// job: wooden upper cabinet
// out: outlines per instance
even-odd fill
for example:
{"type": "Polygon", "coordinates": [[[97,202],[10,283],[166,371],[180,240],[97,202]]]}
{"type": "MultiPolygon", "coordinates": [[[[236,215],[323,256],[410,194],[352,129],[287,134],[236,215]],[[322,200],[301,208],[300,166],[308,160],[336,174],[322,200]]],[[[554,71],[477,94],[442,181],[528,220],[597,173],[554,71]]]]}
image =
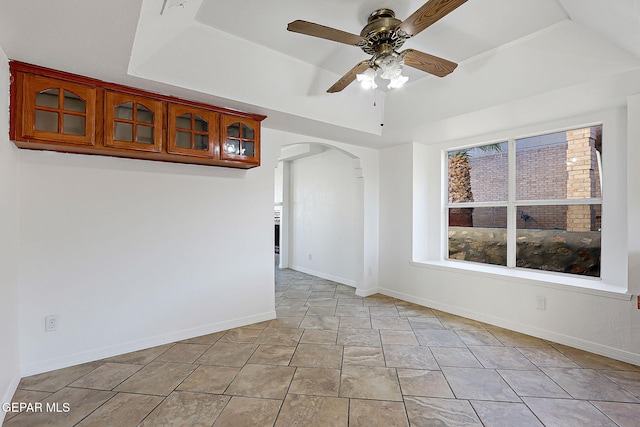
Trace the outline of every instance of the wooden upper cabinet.
{"type": "Polygon", "coordinates": [[[94,145],[96,140],[95,124],[96,110],[96,87],[35,75],[24,74],[22,78],[22,114],[21,119],[17,125],[18,133],[17,138],[24,140],[50,141],[83,145],[94,145]]]}
{"type": "Polygon", "coordinates": [[[11,61],[9,136],[19,148],[181,163],[249,169],[260,165],[260,123],[266,116],[236,111],[117,84],[15,61],[11,61]]]}
{"type": "Polygon", "coordinates": [[[105,135],[104,146],[142,151],[160,152],[162,148],[162,102],[150,98],[123,93],[107,91],[105,103],[105,135]]]}
{"type": "Polygon", "coordinates": [[[200,157],[219,158],[219,114],[214,112],[189,106],[174,104],[169,104],[168,135],[168,153],[200,157]]]}
{"type": "Polygon", "coordinates": [[[222,141],[220,153],[220,159],[238,161],[251,164],[259,163],[260,159],[260,123],[255,120],[227,115],[222,115],[222,141]]]}

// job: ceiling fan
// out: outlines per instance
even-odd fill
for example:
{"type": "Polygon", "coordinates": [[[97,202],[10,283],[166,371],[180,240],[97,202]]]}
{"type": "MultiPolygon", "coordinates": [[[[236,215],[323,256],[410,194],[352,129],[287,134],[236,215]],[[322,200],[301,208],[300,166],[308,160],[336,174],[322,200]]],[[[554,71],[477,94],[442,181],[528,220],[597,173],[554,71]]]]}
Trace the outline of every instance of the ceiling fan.
{"type": "Polygon", "coordinates": [[[456,63],[417,50],[407,49],[401,52],[397,51],[407,39],[416,35],[460,6],[468,0],[429,0],[404,21],[397,19],[393,10],[384,8],[374,11],[368,18],[368,22],[359,35],[301,20],[297,20],[289,23],[287,29],[291,31],[359,47],[366,53],[373,56],[368,60],[361,61],[326,91],[332,93],[341,91],[356,79],[362,83],[364,87],[376,88],[375,75],[390,81],[388,88],[400,87],[409,78],[402,75],[402,66],[406,65],[440,77],[448,75],[457,67],[456,63]]]}

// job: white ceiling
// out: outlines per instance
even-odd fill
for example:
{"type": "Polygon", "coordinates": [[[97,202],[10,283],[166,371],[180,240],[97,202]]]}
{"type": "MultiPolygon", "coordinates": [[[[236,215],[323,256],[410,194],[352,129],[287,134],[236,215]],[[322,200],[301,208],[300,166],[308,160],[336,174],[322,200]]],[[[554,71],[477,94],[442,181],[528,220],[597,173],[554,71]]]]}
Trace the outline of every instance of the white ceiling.
{"type": "MultiPolygon", "coordinates": [[[[314,22],[356,34],[367,24],[367,18],[371,12],[384,7],[394,9],[397,18],[403,20],[420,7],[426,0],[372,0],[356,1],[330,0],[310,2],[306,1],[274,0],[268,2],[257,0],[235,0],[231,2],[204,2],[196,16],[198,22],[253,42],[343,76],[357,62],[370,58],[358,48],[285,31],[288,22],[298,19],[314,22]],[[227,18],[236,15],[237,20],[227,18]]],[[[409,47],[459,62],[549,26],[567,18],[566,11],[554,0],[471,0],[406,43],[403,48],[409,47]]],[[[412,76],[412,81],[428,75],[417,71],[412,76]]]]}
{"type": "Polygon", "coordinates": [[[44,2],[36,0],[3,0],[0,4],[0,45],[9,58],[237,109],[269,115],[264,126],[317,137],[377,147],[415,140],[428,143],[420,136],[426,132],[439,138],[463,137],[465,132],[448,130],[451,124],[470,113],[508,107],[548,93],[563,91],[568,96],[595,87],[608,87],[616,81],[615,88],[599,99],[584,100],[583,109],[621,104],[630,91],[635,91],[640,63],[640,0],[470,0],[404,45],[460,63],[454,74],[442,79],[414,70],[409,72],[410,83],[400,90],[378,95],[373,108],[373,95],[352,84],[339,94],[328,94],[324,91],[366,55],[358,48],[286,31],[287,23],[298,18],[359,34],[369,13],[380,7],[392,8],[402,20],[422,5],[423,0],[229,0],[171,0],[165,5],[165,0],[61,0],[44,2]]]}

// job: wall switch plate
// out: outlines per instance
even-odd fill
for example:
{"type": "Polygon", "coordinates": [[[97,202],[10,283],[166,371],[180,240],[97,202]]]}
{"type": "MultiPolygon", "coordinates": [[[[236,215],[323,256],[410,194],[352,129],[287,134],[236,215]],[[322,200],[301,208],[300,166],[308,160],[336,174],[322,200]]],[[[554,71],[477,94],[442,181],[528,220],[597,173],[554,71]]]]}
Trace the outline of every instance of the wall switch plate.
{"type": "Polygon", "coordinates": [[[546,298],[542,296],[537,296],[536,299],[536,309],[541,310],[545,310],[546,308],[546,298]]]}
{"type": "Polygon", "coordinates": [[[45,317],[45,332],[52,332],[57,330],[59,321],[59,316],[57,315],[50,315],[45,317]]]}

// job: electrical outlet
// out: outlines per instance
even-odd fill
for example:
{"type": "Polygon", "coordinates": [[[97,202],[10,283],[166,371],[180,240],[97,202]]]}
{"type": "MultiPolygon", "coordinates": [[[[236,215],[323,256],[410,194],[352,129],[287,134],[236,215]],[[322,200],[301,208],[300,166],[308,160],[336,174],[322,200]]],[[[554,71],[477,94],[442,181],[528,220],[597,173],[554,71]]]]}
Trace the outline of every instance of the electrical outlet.
{"type": "Polygon", "coordinates": [[[308,254],[308,259],[311,260],[312,260],[312,254],[308,254]]]}
{"type": "Polygon", "coordinates": [[[537,296],[536,299],[536,309],[541,310],[545,310],[546,308],[546,298],[542,296],[537,296]]]}
{"type": "Polygon", "coordinates": [[[57,315],[50,315],[45,317],[45,332],[53,332],[57,330],[59,321],[59,316],[57,315]]]}

